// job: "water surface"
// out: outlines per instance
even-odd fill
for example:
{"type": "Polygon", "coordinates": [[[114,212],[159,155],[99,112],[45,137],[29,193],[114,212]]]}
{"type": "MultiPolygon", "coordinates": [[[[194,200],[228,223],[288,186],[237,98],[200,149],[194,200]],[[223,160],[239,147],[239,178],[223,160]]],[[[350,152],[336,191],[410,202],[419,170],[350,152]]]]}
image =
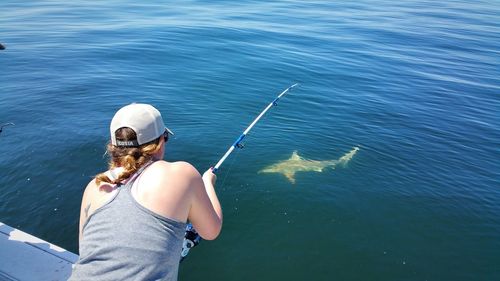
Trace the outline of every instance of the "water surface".
{"type": "Polygon", "coordinates": [[[110,120],[117,109],[131,102],[148,102],[160,109],[168,126],[177,133],[167,147],[166,160],[187,160],[202,171],[213,165],[255,116],[282,90],[296,82],[302,84],[270,111],[248,136],[245,148],[229,158],[220,171],[217,185],[225,216],[223,231],[217,241],[201,243],[181,266],[180,280],[411,280],[498,280],[500,276],[500,164],[500,78],[500,4],[496,1],[402,1],[359,1],[353,4],[333,1],[282,1],[270,3],[258,1],[204,1],[137,3],[130,1],[3,1],[0,10],[0,42],[8,48],[0,53],[0,122],[15,122],[15,126],[5,127],[0,136],[0,220],[77,253],[77,223],[82,192],[89,179],[107,167],[103,155],[110,120]],[[294,186],[281,174],[257,174],[260,169],[289,157],[295,149],[304,157],[315,160],[337,159],[356,145],[361,148],[345,168],[297,174],[294,186]]]}

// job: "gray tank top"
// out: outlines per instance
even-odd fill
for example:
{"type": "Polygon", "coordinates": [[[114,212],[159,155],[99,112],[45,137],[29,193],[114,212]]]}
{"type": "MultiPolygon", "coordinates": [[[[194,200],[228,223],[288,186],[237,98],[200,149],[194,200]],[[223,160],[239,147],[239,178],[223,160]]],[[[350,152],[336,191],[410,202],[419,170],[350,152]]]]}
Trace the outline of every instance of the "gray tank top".
{"type": "Polygon", "coordinates": [[[69,280],[73,281],[82,280],[177,280],[179,261],[186,224],[167,218],[155,213],[141,205],[132,197],[131,188],[138,176],[133,179],[126,184],[119,187],[117,192],[111,200],[91,214],[83,227],[83,237],[80,243],[80,255],[69,280]]]}

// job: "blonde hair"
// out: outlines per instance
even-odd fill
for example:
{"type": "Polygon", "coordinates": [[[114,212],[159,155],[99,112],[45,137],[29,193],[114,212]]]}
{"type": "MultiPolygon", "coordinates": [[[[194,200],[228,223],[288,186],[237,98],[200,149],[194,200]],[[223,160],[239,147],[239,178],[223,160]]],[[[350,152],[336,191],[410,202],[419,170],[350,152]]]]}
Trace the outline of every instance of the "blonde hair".
{"type": "MultiPolygon", "coordinates": [[[[128,178],[147,163],[153,159],[153,155],[161,149],[160,141],[161,135],[160,137],[150,142],[141,145],[137,147],[121,147],[108,143],[107,148],[107,153],[110,158],[108,165],[110,170],[121,166],[125,170],[115,179],[110,179],[108,175],[104,172],[95,176],[96,183],[99,184],[102,182],[113,184],[117,184],[128,178]]],[[[134,140],[137,138],[136,134],[131,128],[124,127],[117,130],[115,133],[117,139],[126,141],[130,140],[134,140]]]]}

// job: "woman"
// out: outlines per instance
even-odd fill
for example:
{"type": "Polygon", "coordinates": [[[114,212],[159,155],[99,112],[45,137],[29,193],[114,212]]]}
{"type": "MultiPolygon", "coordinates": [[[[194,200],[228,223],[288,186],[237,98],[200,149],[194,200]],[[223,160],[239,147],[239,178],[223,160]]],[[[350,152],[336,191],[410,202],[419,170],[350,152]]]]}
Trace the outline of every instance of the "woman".
{"type": "Polygon", "coordinates": [[[187,220],[189,220],[203,239],[212,240],[218,236],[222,225],[222,210],[214,189],[216,177],[210,169],[201,176],[193,166],[185,162],[167,162],[163,160],[166,143],[171,132],[164,124],[160,112],[149,104],[131,104],[120,109],[113,118],[110,126],[111,142],[106,149],[110,157],[109,170],[96,176],[86,187],[82,200],[80,218],[80,257],[73,270],[70,280],[176,280],[183,239],[187,220]]]}

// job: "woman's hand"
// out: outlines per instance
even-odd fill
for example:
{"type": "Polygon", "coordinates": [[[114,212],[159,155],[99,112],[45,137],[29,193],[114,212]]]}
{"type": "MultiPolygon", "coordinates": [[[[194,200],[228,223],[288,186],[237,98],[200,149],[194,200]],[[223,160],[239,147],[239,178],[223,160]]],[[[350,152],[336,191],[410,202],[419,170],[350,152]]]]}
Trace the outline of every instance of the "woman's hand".
{"type": "Polygon", "coordinates": [[[217,177],[215,173],[213,173],[213,169],[212,167],[205,171],[202,177],[204,182],[207,182],[212,184],[212,186],[215,186],[215,184],[217,177]]]}

